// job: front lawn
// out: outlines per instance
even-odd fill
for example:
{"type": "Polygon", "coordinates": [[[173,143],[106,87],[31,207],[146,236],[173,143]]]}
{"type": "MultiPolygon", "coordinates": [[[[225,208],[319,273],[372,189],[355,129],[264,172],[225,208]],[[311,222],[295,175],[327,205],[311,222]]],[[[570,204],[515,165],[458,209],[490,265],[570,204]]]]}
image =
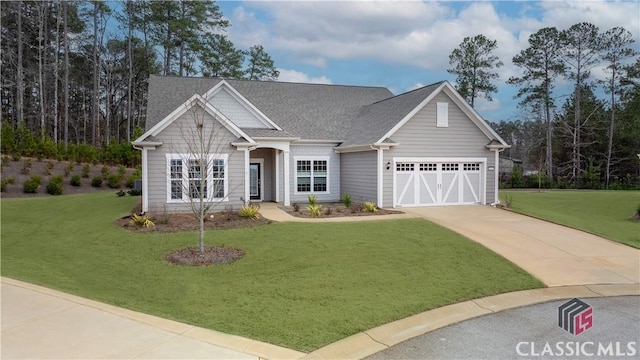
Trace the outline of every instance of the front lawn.
{"type": "Polygon", "coordinates": [[[539,192],[535,190],[504,190],[500,192],[503,203],[510,196],[513,202],[512,210],[521,213],[593,233],[638,248],[640,247],[640,222],[631,219],[640,204],[640,191],[603,191],[581,190],[555,190],[539,192]]]}
{"type": "Polygon", "coordinates": [[[2,200],[2,275],[38,284],[123,307],[220,331],[244,336],[303,351],[310,351],[358,332],[426,310],[467,299],[516,290],[543,287],[542,283],[491,251],[450,231],[423,220],[335,223],[284,223],[239,229],[206,231],[206,245],[226,245],[241,248],[246,252],[245,257],[232,264],[206,267],[183,267],[166,264],[162,255],[172,250],[197,244],[197,233],[134,233],[115,226],[113,220],[129,212],[134,204],[133,198],[119,198],[109,193],[92,194],[43,198],[2,200]]]}

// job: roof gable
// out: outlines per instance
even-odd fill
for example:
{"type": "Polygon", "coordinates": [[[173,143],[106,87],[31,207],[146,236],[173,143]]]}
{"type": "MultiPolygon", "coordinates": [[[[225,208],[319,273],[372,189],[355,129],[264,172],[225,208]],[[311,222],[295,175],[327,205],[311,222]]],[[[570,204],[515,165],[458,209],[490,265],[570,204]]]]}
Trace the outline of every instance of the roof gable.
{"type": "Polygon", "coordinates": [[[222,80],[204,94],[204,98],[223,113],[228,115],[235,124],[242,128],[262,128],[282,130],[278,125],[271,120],[226,81],[222,80]]]}
{"type": "Polygon", "coordinates": [[[135,144],[141,144],[150,138],[154,138],[180,117],[195,106],[199,106],[211,116],[222,124],[225,128],[238,137],[244,138],[250,143],[255,143],[255,141],[217,109],[204,98],[201,95],[195,94],[172,112],[137,139],[132,142],[135,144]]]}
{"type": "Polygon", "coordinates": [[[443,92],[449,96],[453,101],[467,116],[485,135],[490,140],[497,140],[504,146],[508,146],[506,142],[499,136],[477,112],[465,101],[449,82],[445,81],[434,85],[438,85],[437,88],[431,90],[426,98],[422,101],[405,116],[392,128],[378,139],[375,143],[379,143],[390,137],[395,133],[408,121],[436,97],[439,93],[443,92]]]}

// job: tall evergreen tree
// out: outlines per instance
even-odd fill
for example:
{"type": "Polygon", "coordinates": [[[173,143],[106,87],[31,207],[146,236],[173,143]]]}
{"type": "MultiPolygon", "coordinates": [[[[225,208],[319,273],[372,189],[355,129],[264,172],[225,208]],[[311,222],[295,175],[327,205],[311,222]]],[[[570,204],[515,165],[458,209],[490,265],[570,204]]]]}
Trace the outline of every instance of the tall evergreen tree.
{"type": "Polygon", "coordinates": [[[611,167],[613,159],[613,143],[616,124],[616,99],[620,94],[620,79],[623,74],[624,61],[639,54],[629,46],[635,42],[631,33],[625,29],[620,27],[615,27],[602,34],[602,46],[604,50],[603,58],[606,62],[606,69],[610,75],[606,81],[605,89],[610,95],[610,118],[608,132],[605,172],[605,187],[609,188],[612,170],[611,167]]]}
{"type": "Polygon", "coordinates": [[[268,53],[264,49],[262,45],[253,45],[247,53],[248,59],[248,65],[244,76],[249,80],[275,80],[279,77],[279,72],[275,67],[274,62],[268,53]]]}
{"type": "Polygon", "coordinates": [[[497,47],[497,41],[488,39],[484,35],[480,34],[473,37],[465,37],[458,48],[454,49],[449,56],[449,63],[455,67],[446,71],[456,75],[456,89],[471,106],[474,107],[476,97],[482,97],[492,102],[491,93],[497,92],[497,87],[490,81],[499,77],[498,73],[493,70],[500,67],[504,64],[498,57],[492,54],[497,47]]]}
{"type": "Polygon", "coordinates": [[[546,128],[546,169],[548,176],[553,175],[553,167],[552,134],[553,126],[551,116],[551,110],[555,105],[552,95],[555,77],[564,72],[564,65],[559,56],[561,45],[558,31],[554,26],[541,29],[528,38],[529,47],[513,57],[513,63],[524,70],[524,74],[520,77],[511,77],[507,83],[521,86],[516,96],[522,98],[523,104],[542,103],[544,110],[544,116],[546,128]]]}

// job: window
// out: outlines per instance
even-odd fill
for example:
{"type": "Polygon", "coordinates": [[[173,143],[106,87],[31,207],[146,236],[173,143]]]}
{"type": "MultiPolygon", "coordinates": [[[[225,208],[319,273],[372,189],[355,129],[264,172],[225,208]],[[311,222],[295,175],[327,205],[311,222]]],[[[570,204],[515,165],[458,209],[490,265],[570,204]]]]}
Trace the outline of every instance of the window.
{"type": "Polygon", "coordinates": [[[457,163],[446,163],[442,164],[442,170],[445,171],[458,171],[459,167],[459,164],[457,163]]]}
{"type": "Polygon", "coordinates": [[[464,163],[463,168],[464,171],[479,171],[480,169],[480,164],[478,163],[464,163]]]}
{"type": "Polygon", "coordinates": [[[396,166],[396,171],[400,172],[413,171],[414,171],[414,164],[412,163],[397,163],[396,166]]]}
{"type": "Polygon", "coordinates": [[[306,159],[296,159],[296,192],[313,192],[324,193],[329,192],[328,181],[328,158],[310,158],[306,159]]]}
{"type": "Polygon", "coordinates": [[[430,172],[437,171],[437,164],[435,163],[421,163],[420,166],[420,171],[423,172],[430,172]]]}
{"type": "Polygon", "coordinates": [[[167,154],[167,188],[168,192],[167,197],[167,202],[178,202],[189,201],[189,199],[199,199],[202,187],[204,198],[209,201],[217,201],[225,199],[228,195],[228,182],[226,176],[227,173],[226,168],[228,155],[209,155],[204,163],[192,156],[181,154],[167,154]]]}
{"type": "Polygon", "coordinates": [[[448,127],[448,103],[444,102],[438,102],[436,105],[437,109],[436,120],[436,126],[439,127],[448,127]]]}

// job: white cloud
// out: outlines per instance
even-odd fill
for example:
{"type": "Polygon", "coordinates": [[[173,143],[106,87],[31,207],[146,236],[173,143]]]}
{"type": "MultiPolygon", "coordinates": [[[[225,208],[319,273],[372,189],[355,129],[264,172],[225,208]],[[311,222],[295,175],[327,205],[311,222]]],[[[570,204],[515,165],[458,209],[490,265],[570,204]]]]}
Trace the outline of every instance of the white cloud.
{"type": "Polygon", "coordinates": [[[310,77],[309,75],[299,71],[294,70],[282,69],[278,69],[280,75],[277,81],[288,82],[306,83],[327,84],[332,84],[332,81],[328,78],[324,76],[316,77],[310,77]]]}

